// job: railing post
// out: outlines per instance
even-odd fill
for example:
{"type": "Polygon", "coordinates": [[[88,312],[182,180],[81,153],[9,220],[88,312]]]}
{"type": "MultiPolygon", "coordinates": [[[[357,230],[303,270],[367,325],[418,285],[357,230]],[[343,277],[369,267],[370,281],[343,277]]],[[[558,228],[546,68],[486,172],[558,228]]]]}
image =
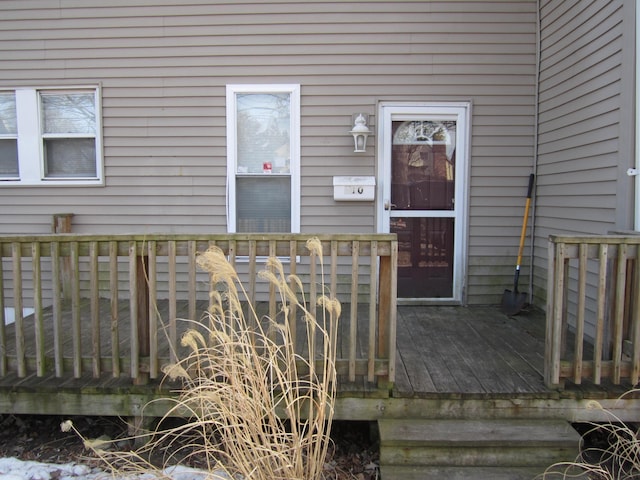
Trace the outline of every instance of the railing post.
{"type": "Polygon", "coordinates": [[[396,314],[396,299],[397,279],[395,273],[397,266],[397,246],[396,242],[391,242],[392,247],[388,256],[382,255],[380,258],[379,279],[378,286],[379,290],[378,303],[379,307],[378,316],[378,327],[379,331],[378,344],[378,353],[380,358],[387,361],[388,374],[386,378],[379,377],[378,384],[379,388],[390,388],[395,379],[395,342],[396,334],[395,330],[396,314]]]}
{"type": "Polygon", "coordinates": [[[638,383],[640,375],[640,284],[640,246],[636,246],[636,256],[630,267],[632,274],[633,281],[631,282],[628,296],[632,300],[630,308],[631,313],[630,318],[630,328],[632,347],[631,353],[632,357],[632,365],[630,378],[632,386],[638,383]]]}
{"type": "Polygon", "coordinates": [[[389,354],[388,347],[389,307],[390,309],[390,270],[391,266],[390,257],[381,255],[380,260],[379,276],[378,319],[379,336],[378,339],[378,353],[380,358],[387,358],[389,354]]]}
{"type": "MultiPolygon", "coordinates": [[[[141,254],[137,256],[136,267],[136,296],[135,300],[137,305],[137,324],[138,366],[141,358],[149,358],[150,352],[150,334],[149,311],[149,286],[147,280],[147,276],[149,269],[149,261],[146,255],[141,254]]],[[[149,377],[149,371],[143,372],[138,370],[137,375],[134,379],[134,384],[141,385],[148,383],[149,377]]]]}
{"type": "Polygon", "coordinates": [[[557,260],[556,255],[556,245],[553,237],[550,237],[548,244],[547,286],[547,301],[545,343],[544,369],[545,383],[548,388],[555,388],[559,383],[559,356],[555,349],[554,338],[558,334],[557,321],[557,313],[556,296],[563,294],[556,291],[556,264],[557,260]]]}
{"type": "MultiPolygon", "coordinates": [[[[71,285],[72,271],[71,260],[68,256],[61,259],[61,287],[62,299],[70,301],[72,289],[71,285]]],[[[61,214],[54,214],[53,219],[52,230],[54,234],[60,234],[71,233],[72,229],[72,219],[74,215],[73,213],[63,213],[61,214]]]]}
{"type": "MultiPolygon", "coordinates": [[[[134,362],[133,355],[137,356],[136,362],[137,370],[133,381],[133,385],[147,385],[150,377],[149,368],[141,372],[141,358],[150,358],[150,326],[149,303],[149,284],[147,280],[149,269],[149,258],[143,250],[135,254],[135,294],[131,301],[135,302],[136,320],[137,331],[132,333],[137,334],[137,351],[131,350],[131,361],[134,362]]],[[[147,438],[144,434],[150,430],[150,419],[141,414],[128,418],[129,434],[135,438],[134,443],[135,447],[139,448],[143,446],[147,438]]],[[[138,246],[136,242],[133,246],[137,251],[138,246]]]]}

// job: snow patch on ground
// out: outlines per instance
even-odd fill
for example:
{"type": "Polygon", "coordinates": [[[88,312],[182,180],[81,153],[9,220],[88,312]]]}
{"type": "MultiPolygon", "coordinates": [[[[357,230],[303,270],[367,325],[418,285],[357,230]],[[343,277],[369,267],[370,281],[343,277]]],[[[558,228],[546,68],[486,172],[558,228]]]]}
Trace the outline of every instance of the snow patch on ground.
{"type": "MultiPolygon", "coordinates": [[[[98,468],[93,468],[86,465],[73,463],[63,464],[55,464],[32,461],[25,461],[14,458],[0,458],[0,480],[151,480],[156,479],[160,475],[148,474],[115,475],[98,468]]],[[[207,472],[181,466],[175,466],[164,470],[161,474],[174,480],[232,480],[229,476],[222,472],[207,472]]]]}

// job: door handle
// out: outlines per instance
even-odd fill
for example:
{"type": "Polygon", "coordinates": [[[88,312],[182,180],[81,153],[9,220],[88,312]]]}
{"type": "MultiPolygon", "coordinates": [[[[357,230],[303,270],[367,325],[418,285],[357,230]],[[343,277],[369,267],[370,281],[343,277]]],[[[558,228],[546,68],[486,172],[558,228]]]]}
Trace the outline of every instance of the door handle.
{"type": "Polygon", "coordinates": [[[392,203],[391,204],[389,200],[386,200],[384,203],[384,209],[388,211],[389,210],[391,210],[396,207],[396,205],[392,203]]]}

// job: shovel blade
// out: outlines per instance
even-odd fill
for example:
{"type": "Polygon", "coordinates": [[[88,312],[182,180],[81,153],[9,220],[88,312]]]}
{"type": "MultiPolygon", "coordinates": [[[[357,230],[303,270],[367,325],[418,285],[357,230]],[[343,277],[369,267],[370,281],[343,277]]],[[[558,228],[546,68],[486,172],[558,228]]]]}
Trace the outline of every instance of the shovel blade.
{"type": "Polygon", "coordinates": [[[523,308],[527,303],[527,294],[515,291],[505,290],[502,299],[502,312],[510,316],[518,314],[523,308]]]}

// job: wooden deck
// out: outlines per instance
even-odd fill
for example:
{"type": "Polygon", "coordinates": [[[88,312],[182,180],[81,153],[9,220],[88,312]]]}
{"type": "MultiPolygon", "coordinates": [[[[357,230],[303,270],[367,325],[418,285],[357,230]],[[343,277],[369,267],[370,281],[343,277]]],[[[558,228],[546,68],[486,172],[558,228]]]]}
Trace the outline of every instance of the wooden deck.
{"type": "MultiPolygon", "coordinates": [[[[161,369],[179,350],[179,337],[193,321],[207,310],[211,292],[222,286],[215,279],[216,268],[198,271],[198,253],[212,248],[236,269],[248,287],[247,301],[260,302],[271,319],[276,317],[280,300],[273,285],[256,273],[268,256],[284,260],[282,278],[293,288],[292,275],[302,282],[296,295],[306,291],[304,305],[315,305],[320,293],[330,292],[343,303],[337,334],[338,391],[334,419],[378,421],[383,478],[424,478],[425,462],[436,461],[434,478],[475,478],[477,465],[493,466],[496,451],[502,455],[501,475],[490,468],[485,478],[532,479],[529,469],[514,478],[512,458],[502,454],[510,450],[518,459],[538,458],[537,467],[545,468],[552,459],[540,455],[540,445],[513,442],[521,432],[542,432],[561,459],[571,460],[578,441],[557,444],[556,432],[571,430],[568,422],[599,421],[636,421],[640,416],[640,396],[627,393],[640,376],[640,240],[636,237],[555,238],[550,240],[547,308],[507,317],[496,307],[396,306],[397,241],[394,235],[259,235],[255,234],[199,235],[107,236],[62,234],[48,236],[0,237],[0,413],[127,416],[135,429],[151,418],[162,416],[172,407],[180,385],[163,381],[161,369]],[[456,475],[443,474],[440,453],[450,449],[431,434],[440,431],[451,441],[449,432],[464,432],[445,468],[456,475]],[[488,439],[482,452],[464,442],[470,427],[488,439]],[[471,457],[477,460],[468,477],[457,476],[471,457]],[[6,311],[13,312],[14,324],[4,322],[6,311]],[[597,299],[587,296],[597,282],[597,299]]],[[[299,312],[291,340],[301,360],[318,354],[318,343],[308,342],[299,312]]]]}
{"type": "Polygon", "coordinates": [[[550,394],[543,381],[544,339],[544,317],[538,312],[525,316],[507,317],[494,307],[398,307],[398,363],[395,386],[393,392],[394,397],[431,397],[441,395],[476,397],[550,394]]]}
{"type": "MultiPolygon", "coordinates": [[[[616,403],[616,399],[631,386],[595,385],[588,382],[578,385],[567,384],[563,390],[547,388],[543,380],[545,313],[538,311],[524,313],[516,317],[507,317],[496,307],[400,306],[398,310],[396,382],[387,389],[367,381],[366,374],[359,375],[356,382],[350,382],[345,374],[340,375],[336,419],[372,420],[397,417],[557,417],[572,420],[598,417],[601,412],[589,412],[586,407],[589,399],[598,399],[624,417],[639,417],[638,401],[630,398],[623,404],[616,403]]],[[[87,414],[134,416],[143,413],[154,416],[162,415],[167,406],[161,399],[173,396],[176,386],[152,378],[147,385],[133,385],[130,377],[105,374],[97,378],[87,375],[75,379],[70,369],[59,379],[52,374],[40,377],[34,374],[19,379],[12,373],[0,379],[0,413],[87,414]]],[[[126,327],[120,339],[123,347],[127,346],[126,327]]],[[[366,328],[366,307],[359,327],[366,328]]]]}

